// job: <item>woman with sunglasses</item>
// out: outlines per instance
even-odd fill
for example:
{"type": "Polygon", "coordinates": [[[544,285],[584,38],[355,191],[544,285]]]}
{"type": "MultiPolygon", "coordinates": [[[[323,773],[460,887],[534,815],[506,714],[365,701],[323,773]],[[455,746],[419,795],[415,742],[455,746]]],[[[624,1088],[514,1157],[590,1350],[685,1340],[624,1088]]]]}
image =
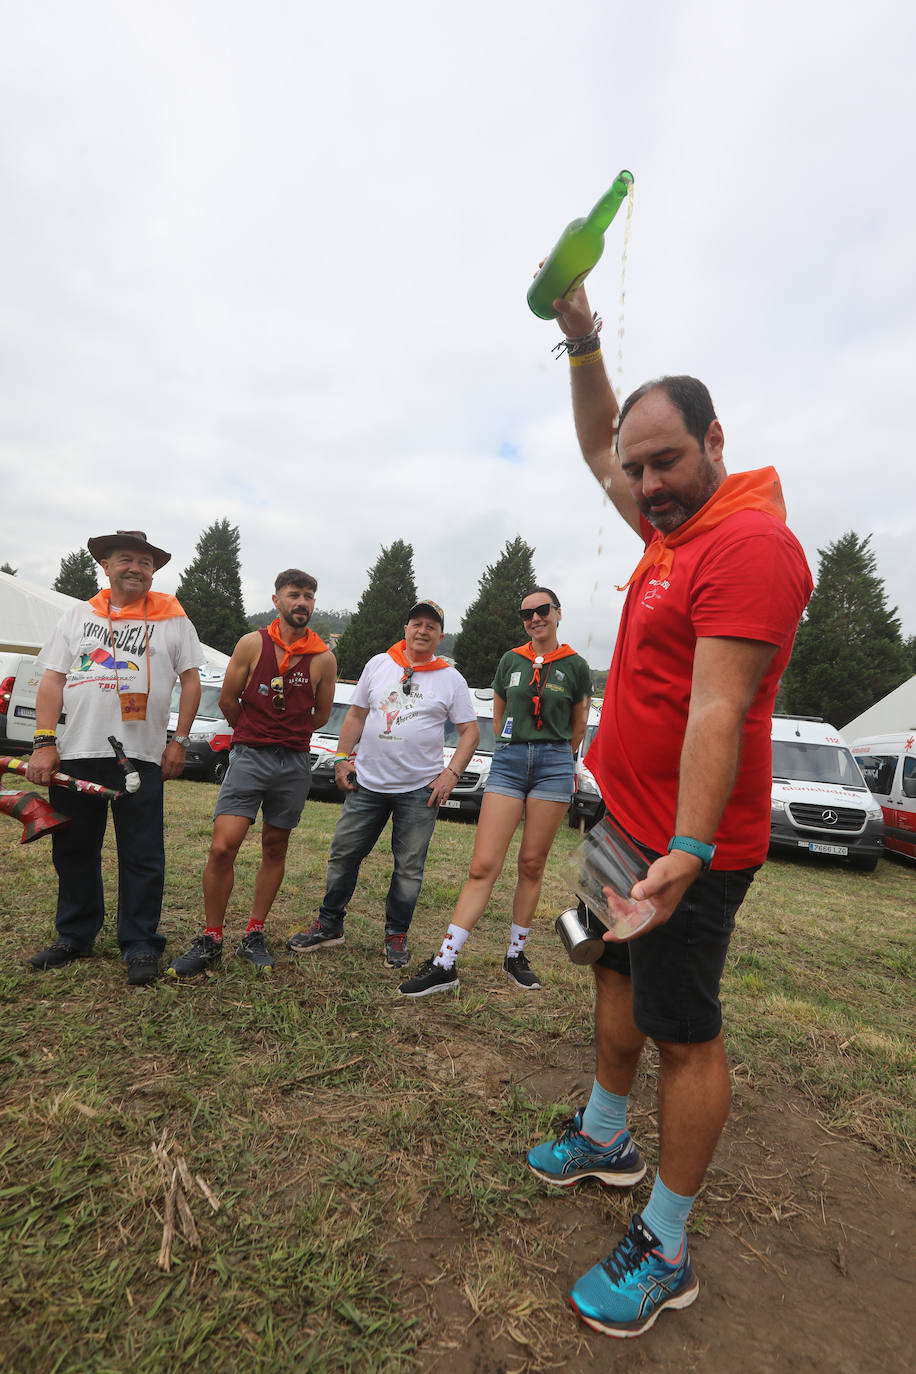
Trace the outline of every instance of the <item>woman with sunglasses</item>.
{"type": "Polygon", "coordinates": [[[574,790],[575,774],[574,755],[585,733],[591,695],[590,670],[585,660],[557,638],[562,609],[553,590],[537,586],[522,599],[521,618],[531,640],[502,656],[493,681],[495,750],[480,812],[471,867],[440,950],[398,989],[403,996],[419,997],[458,986],[457,955],[486,908],[519,821],[524,819],[509,943],[503,967],[510,981],[529,991],[541,986],[523,950],[538,904],[547,857],[574,790]]]}

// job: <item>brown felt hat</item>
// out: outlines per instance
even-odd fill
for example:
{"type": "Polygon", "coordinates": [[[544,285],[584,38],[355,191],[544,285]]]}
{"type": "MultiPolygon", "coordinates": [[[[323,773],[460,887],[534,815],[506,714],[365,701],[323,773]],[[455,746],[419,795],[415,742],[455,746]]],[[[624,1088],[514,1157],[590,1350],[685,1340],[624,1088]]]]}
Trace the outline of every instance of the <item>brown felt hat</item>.
{"type": "Polygon", "coordinates": [[[114,549],[121,548],[136,550],[150,554],[153,559],[155,569],[158,570],[170,561],[171,554],[148,542],[145,532],[137,530],[119,530],[112,534],[94,537],[87,541],[88,550],[96,561],[100,563],[109,556],[114,549]]]}

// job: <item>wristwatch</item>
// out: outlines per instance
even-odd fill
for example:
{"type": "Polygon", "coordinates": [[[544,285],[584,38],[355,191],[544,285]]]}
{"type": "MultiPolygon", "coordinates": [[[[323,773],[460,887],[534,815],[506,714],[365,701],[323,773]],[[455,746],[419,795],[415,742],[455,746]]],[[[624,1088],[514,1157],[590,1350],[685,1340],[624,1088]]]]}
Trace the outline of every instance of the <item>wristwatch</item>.
{"type": "Polygon", "coordinates": [[[716,849],[715,844],[710,844],[685,836],[675,835],[669,841],[667,848],[668,853],[677,850],[689,853],[701,860],[703,873],[708,871],[716,849]]]}
{"type": "Polygon", "coordinates": [[[170,742],[175,743],[179,745],[186,750],[188,749],[191,742],[189,736],[174,734],[170,742]]]}

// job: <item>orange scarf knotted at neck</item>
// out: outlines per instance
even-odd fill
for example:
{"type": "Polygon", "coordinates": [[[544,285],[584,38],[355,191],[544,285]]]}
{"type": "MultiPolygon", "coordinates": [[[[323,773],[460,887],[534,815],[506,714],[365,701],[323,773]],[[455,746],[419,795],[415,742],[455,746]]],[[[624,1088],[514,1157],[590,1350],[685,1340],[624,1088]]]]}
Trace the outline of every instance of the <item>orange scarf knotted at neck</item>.
{"type": "Polygon", "coordinates": [[[529,642],[512,650],[516,654],[530,660],[533,665],[533,673],[528,685],[534,685],[535,691],[532,697],[532,711],[536,724],[536,729],[541,729],[541,700],[540,669],[542,665],[546,665],[549,673],[549,666],[552,662],[574,654],[574,650],[567,644],[558,645],[556,649],[548,653],[536,653],[531,643],[529,642]]]}
{"type": "Polygon", "coordinates": [[[122,607],[113,607],[110,603],[111,591],[107,588],[100,591],[87,602],[97,614],[106,619],[116,620],[125,619],[154,621],[180,617],[185,617],[186,613],[174,596],[150,591],[143,598],[122,607]]]}
{"type": "Polygon", "coordinates": [[[267,632],[270,639],[282,652],[282,657],[277,669],[281,676],[286,672],[293,656],[320,653],[326,651],[328,646],[313,630],[307,629],[304,636],[296,640],[291,644],[287,644],[281,636],[278,617],[267,626],[267,632]]]}
{"type": "Polygon", "coordinates": [[[426,662],[410,664],[406,655],[406,640],[402,639],[401,641],[391,646],[387,651],[388,655],[400,666],[406,670],[416,672],[439,670],[449,666],[443,658],[435,657],[426,662]]]}
{"type": "Polygon", "coordinates": [[[671,574],[677,546],[714,528],[728,517],[741,511],[754,509],[763,511],[786,522],[786,510],[779,477],[774,468],[769,466],[758,470],[728,476],[698,512],[669,534],[656,531],[629,579],[616,589],[623,592],[647,569],[657,567],[660,580],[665,581],[671,574]]]}

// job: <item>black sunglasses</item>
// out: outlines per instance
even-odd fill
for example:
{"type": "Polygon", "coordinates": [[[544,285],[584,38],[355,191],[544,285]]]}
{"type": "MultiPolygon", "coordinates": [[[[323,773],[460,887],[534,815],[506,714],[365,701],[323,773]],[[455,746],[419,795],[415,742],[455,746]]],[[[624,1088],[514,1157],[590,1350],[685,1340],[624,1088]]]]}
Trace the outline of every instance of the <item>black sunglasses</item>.
{"type": "Polygon", "coordinates": [[[283,679],[280,675],[271,679],[270,687],[273,694],[272,699],[272,703],[275,709],[279,711],[285,711],[285,700],[283,679]]]}
{"type": "Polygon", "coordinates": [[[526,622],[531,620],[535,614],[544,619],[549,613],[550,609],[560,609],[555,603],[550,602],[546,602],[532,608],[521,608],[520,613],[522,620],[526,622]]]}
{"type": "Polygon", "coordinates": [[[401,679],[402,685],[401,691],[405,696],[409,696],[411,692],[412,679],[415,671],[413,667],[408,667],[401,679]]]}

